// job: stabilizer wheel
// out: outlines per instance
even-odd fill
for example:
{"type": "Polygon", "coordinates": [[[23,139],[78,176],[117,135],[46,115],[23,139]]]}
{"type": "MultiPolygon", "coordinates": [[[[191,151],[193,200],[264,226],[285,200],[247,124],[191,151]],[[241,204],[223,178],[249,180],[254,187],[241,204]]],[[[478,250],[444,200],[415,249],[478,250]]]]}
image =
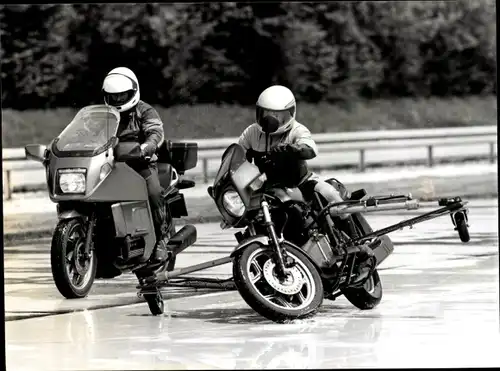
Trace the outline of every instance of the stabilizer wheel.
{"type": "Polygon", "coordinates": [[[143,296],[147,303],[151,312],[154,316],[161,315],[164,313],[164,301],[161,292],[158,290],[156,293],[152,294],[151,293],[145,294],[143,296]]]}
{"type": "Polygon", "coordinates": [[[470,241],[470,236],[467,223],[466,217],[464,213],[465,212],[458,212],[454,215],[454,219],[456,227],[455,230],[457,230],[461,241],[465,243],[470,241]]]}

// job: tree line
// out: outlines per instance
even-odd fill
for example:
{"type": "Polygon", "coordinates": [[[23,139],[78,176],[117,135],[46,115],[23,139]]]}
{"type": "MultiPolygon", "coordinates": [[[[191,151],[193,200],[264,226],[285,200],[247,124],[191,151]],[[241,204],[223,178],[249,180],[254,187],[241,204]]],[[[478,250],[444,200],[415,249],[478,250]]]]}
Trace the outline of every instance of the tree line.
{"type": "Polygon", "coordinates": [[[359,98],[438,97],[496,94],[496,9],[494,0],[458,0],[454,1],[379,1],[279,3],[247,2],[152,4],[74,4],[4,5],[0,16],[2,99],[3,107],[19,109],[63,107],[76,107],[101,101],[100,90],[105,73],[117,66],[128,66],[139,76],[142,98],[152,104],[166,107],[182,104],[254,104],[259,93],[269,85],[279,83],[290,87],[302,102],[340,102],[359,98]]]}

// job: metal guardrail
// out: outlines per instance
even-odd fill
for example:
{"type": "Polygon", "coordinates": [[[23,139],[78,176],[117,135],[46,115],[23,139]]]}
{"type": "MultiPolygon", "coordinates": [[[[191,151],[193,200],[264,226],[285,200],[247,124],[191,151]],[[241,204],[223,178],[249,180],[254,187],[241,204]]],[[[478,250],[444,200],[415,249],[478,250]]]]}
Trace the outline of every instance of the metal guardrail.
{"type": "MultiPolygon", "coordinates": [[[[486,146],[483,157],[494,163],[496,158],[497,126],[474,126],[472,127],[463,127],[405,130],[371,131],[316,134],[312,135],[319,148],[320,155],[325,153],[346,152],[357,152],[359,156],[353,156],[350,165],[357,165],[358,171],[363,172],[367,166],[367,159],[366,152],[372,150],[401,150],[420,147],[427,148],[427,166],[432,167],[435,162],[434,148],[460,145],[464,148],[446,156],[460,158],[467,157],[467,145],[488,145],[489,150],[486,155],[486,146]]],[[[40,164],[32,161],[28,162],[24,152],[24,148],[11,148],[2,150],[3,157],[4,191],[7,199],[11,199],[12,193],[12,185],[11,172],[16,171],[37,170],[42,169],[40,164]],[[21,166],[11,166],[16,163],[21,166]],[[24,161],[21,165],[20,161],[24,161]]],[[[232,143],[237,142],[238,138],[232,137],[230,138],[204,139],[182,139],[183,142],[197,142],[199,150],[198,156],[202,163],[202,174],[204,183],[208,183],[210,177],[209,170],[209,161],[219,160],[225,148],[232,143]]],[[[314,158],[310,162],[312,170],[332,170],[339,166],[332,160],[322,164],[316,163],[314,158]]],[[[372,157],[370,162],[375,162],[372,157]]]]}

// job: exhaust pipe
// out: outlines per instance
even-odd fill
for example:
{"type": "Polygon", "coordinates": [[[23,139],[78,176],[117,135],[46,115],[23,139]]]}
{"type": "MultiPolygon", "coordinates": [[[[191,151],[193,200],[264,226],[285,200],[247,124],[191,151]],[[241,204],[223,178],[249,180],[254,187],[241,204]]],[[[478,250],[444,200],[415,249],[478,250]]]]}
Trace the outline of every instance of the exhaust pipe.
{"type": "Polygon", "coordinates": [[[184,250],[188,247],[196,242],[197,238],[197,231],[194,225],[187,224],[180,229],[168,242],[167,247],[172,253],[173,256],[175,256],[184,250]]]}
{"type": "Polygon", "coordinates": [[[389,237],[384,235],[379,237],[374,243],[370,245],[374,253],[376,260],[376,265],[379,266],[388,256],[392,254],[394,250],[394,246],[392,242],[389,237]]]}

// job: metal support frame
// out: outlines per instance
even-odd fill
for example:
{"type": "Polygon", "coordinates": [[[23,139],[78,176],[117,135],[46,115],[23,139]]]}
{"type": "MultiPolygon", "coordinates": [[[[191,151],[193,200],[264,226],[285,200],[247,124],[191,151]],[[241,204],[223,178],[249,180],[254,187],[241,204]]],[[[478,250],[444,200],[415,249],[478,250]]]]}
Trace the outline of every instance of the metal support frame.
{"type": "MultiPolygon", "coordinates": [[[[164,287],[171,286],[211,288],[229,290],[235,289],[235,285],[232,277],[228,279],[222,279],[198,277],[179,277],[186,274],[226,264],[232,262],[233,258],[229,256],[174,270],[170,272],[162,271],[159,275],[154,283],[137,286],[141,294],[164,287]]],[[[350,205],[341,210],[332,212],[332,214],[348,214],[360,212],[382,211],[406,209],[412,210],[424,205],[429,206],[434,203],[429,202],[421,203],[417,200],[412,200],[411,195],[403,196],[381,196],[361,201],[347,201],[339,203],[332,203],[326,206],[321,212],[340,205],[350,205]]],[[[467,215],[468,210],[465,208],[466,202],[457,197],[449,199],[443,199],[439,201],[440,208],[415,217],[375,231],[356,239],[350,240],[350,243],[358,244],[409,226],[447,214],[454,214],[458,212],[463,212],[467,215]]],[[[344,260],[350,255],[347,253],[344,260]]]]}

